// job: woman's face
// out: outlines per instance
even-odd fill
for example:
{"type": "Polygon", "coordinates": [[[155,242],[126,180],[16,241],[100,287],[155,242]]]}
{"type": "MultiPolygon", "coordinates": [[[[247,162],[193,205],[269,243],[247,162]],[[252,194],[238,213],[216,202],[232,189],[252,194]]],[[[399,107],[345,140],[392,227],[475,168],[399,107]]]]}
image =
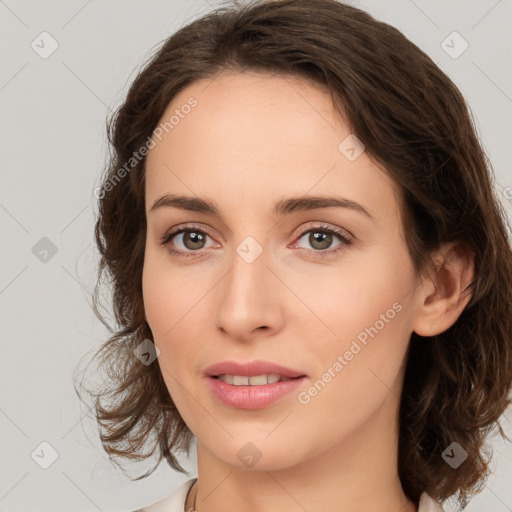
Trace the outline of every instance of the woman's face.
{"type": "Polygon", "coordinates": [[[416,276],[401,230],[398,197],[392,181],[350,137],[350,127],[335,117],[330,95],[300,80],[249,73],[233,73],[191,84],[174,99],[160,121],[168,126],[159,129],[147,158],[146,191],[147,234],[143,278],[145,313],[160,354],[157,360],[170,393],[183,418],[196,437],[201,450],[231,466],[276,469],[292,466],[343,447],[355,450],[384,436],[394,435],[407,346],[414,324],[416,276]],[[295,371],[302,378],[255,387],[263,380],[255,379],[247,387],[248,375],[275,374],[282,377],[286,372],[270,368],[209,369],[220,362],[252,363],[256,360],[274,363],[295,371]],[[205,373],[229,376],[216,378],[205,373]],[[338,206],[327,204],[336,198],[338,206]]]}

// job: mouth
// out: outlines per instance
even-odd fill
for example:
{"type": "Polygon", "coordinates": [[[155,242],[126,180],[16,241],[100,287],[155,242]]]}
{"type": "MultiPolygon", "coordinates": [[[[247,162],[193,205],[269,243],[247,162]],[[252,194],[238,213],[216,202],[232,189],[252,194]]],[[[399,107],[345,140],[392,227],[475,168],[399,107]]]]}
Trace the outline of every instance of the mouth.
{"type": "Polygon", "coordinates": [[[292,369],[267,361],[258,360],[244,363],[232,361],[227,361],[213,365],[206,369],[205,374],[207,386],[215,399],[222,405],[237,409],[263,409],[279,402],[297,392],[309,377],[301,371],[292,369]]]}
{"type": "Polygon", "coordinates": [[[307,376],[303,375],[295,377],[288,377],[276,374],[266,374],[250,376],[244,375],[221,374],[219,375],[211,375],[212,378],[221,380],[224,383],[236,386],[258,386],[300,379],[307,376]]]}
{"type": "Polygon", "coordinates": [[[268,375],[242,376],[226,374],[209,376],[206,380],[209,390],[219,403],[230,408],[252,410],[265,408],[275,404],[297,392],[307,378],[306,376],[291,377],[283,377],[283,379],[278,375],[268,375]]]}

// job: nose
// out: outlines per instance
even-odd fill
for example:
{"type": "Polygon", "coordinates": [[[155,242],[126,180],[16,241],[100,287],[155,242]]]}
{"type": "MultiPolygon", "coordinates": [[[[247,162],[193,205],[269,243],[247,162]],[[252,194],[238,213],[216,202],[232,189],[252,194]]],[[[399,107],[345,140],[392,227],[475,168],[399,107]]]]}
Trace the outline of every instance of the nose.
{"type": "Polygon", "coordinates": [[[270,336],[282,329],[284,321],[284,306],[283,285],[269,266],[269,259],[265,250],[251,263],[234,251],[232,262],[232,268],[222,280],[218,289],[217,328],[221,330],[236,340],[247,341],[265,332],[265,336],[270,336]]]}

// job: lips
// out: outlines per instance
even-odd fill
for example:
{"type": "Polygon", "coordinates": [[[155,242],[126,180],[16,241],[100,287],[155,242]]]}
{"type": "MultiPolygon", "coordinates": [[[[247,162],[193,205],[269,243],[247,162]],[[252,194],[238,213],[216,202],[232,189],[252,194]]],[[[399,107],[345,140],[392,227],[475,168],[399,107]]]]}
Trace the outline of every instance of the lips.
{"type": "Polygon", "coordinates": [[[246,362],[226,361],[209,366],[204,372],[206,377],[217,377],[220,375],[228,375],[245,376],[250,377],[267,374],[271,374],[290,379],[307,376],[304,372],[286,367],[269,361],[258,360],[246,362]]]}
{"type": "Polygon", "coordinates": [[[253,410],[266,408],[279,402],[300,389],[307,380],[307,376],[304,372],[267,361],[257,360],[248,362],[226,361],[212,365],[205,370],[205,382],[213,396],[222,404],[231,408],[253,410]]]}

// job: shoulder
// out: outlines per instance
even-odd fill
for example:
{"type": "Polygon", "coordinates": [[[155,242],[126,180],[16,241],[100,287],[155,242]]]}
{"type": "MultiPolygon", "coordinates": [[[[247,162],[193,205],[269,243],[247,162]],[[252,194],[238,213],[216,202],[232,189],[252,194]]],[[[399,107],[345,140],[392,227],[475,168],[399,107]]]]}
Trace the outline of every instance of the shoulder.
{"type": "Polygon", "coordinates": [[[444,512],[443,508],[431,497],[427,493],[423,492],[420,497],[418,512],[444,512]]]}
{"type": "Polygon", "coordinates": [[[196,478],[192,478],[173,491],[170,495],[148,506],[135,511],[133,512],[184,512],[186,497],[196,478]]]}

